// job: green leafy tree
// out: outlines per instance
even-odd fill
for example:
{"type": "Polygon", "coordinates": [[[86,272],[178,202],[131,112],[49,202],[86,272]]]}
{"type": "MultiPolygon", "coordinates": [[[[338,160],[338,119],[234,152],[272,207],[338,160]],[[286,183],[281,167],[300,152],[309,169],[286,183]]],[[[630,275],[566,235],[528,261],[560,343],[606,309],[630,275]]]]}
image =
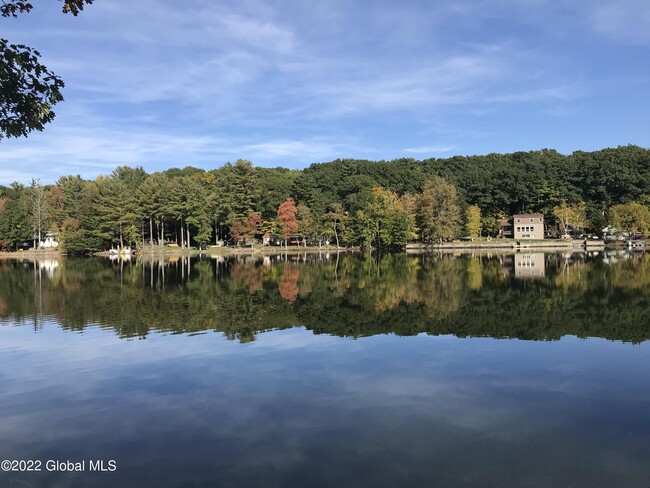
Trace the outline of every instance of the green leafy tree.
{"type": "Polygon", "coordinates": [[[259,197],[260,191],[259,180],[256,170],[249,161],[239,160],[234,164],[228,163],[216,171],[213,186],[215,190],[220,220],[229,226],[236,220],[244,220],[250,211],[256,211],[256,202],[259,197]]]}
{"type": "Polygon", "coordinates": [[[13,183],[10,187],[4,190],[2,198],[3,203],[0,215],[0,239],[4,242],[6,247],[14,249],[20,246],[23,242],[32,240],[33,234],[33,228],[31,224],[31,204],[28,190],[21,184],[17,183],[13,183]]]}
{"type": "MultiPolygon", "coordinates": [[[[65,84],[58,76],[40,63],[40,52],[22,44],[12,44],[6,39],[0,39],[0,110],[0,140],[4,137],[16,137],[25,136],[33,130],[43,131],[44,125],[54,120],[53,106],[64,99],[61,91],[65,84]]],[[[30,12],[33,7],[30,2],[17,0],[3,0],[0,6],[0,16],[5,17],[16,17],[20,13],[30,12]]],[[[85,4],[90,4],[94,0],[64,0],[62,12],[77,15],[83,8],[85,4]]]]}
{"type": "Polygon", "coordinates": [[[33,247],[38,248],[42,240],[45,224],[46,226],[46,195],[45,188],[40,184],[40,180],[32,179],[31,187],[28,189],[32,227],[32,236],[34,243],[33,247]]]}
{"type": "Polygon", "coordinates": [[[121,179],[109,177],[100,177],[95,182],[97,197],[94,208],[99,218],[100,236],[108,242],[117,243],[121,249],[126,245],[131,245],[137,241],[137,228],[135,224],[137,216],[135,212],[135,195],[130,192],[126,183],[121,179]]]}
{"type": "Polygon", "coordinates": [[[350,218],[348,214],[340,203],[333,203],[330,208],[330,210],[327,214],[325,220],[325,227],[324,231],[334,236],[337,248],[340,247],[340,240],[347,241],[349,234],[348,228],[349,226],[350,218]]]}
{"type": "Polygon", "coordinates": [[[303,244],[306,248],[307,239],[317,239],[320,235],[320,226],[314,215],[309,207],[303,204],[299,204],[297,207],[298,233],[303,237],[303,244]]]}
{"type": "Polygon", "coordinates": [[[164,241],[164,227],[166,215],[166,204],[170,189],[170,185],[169,178],[161,173],[154,173],[146,178],[138,188],[137,193],[137,203],[143,217],[149,221],[149,232],[150,244],[154,244],[155,227],[157,227],[160,246],[164,241]]]}
{"type": "Polygon", "coordinates": [[[357,211],[353,224],[356,234],[356,239],[364,246],[376,245],[376,247],[400,247],[406,244],[413,231],[408,215],[396,193],[381,187],[374,187],[367,197],[363,209],[357,211]]]}
{"type": "Polygon", "coordinates": [[[188,185],[189,196],[188,200],[187,233],[187,241],[189,246],[191,239],[191,230],[195,229],[195,240],[199,246],[204,246],[210,243],[212,232],[210,209],[208,198],[208,188],[202,182],[200,173],[189,178],[188,185]]]}
{"type": "Polygon", "coordinates": [[[101,216],[94,210],[99,197],[97,183],[82,180],[80,176],[66,176],[58,179],[56,185],[51,189],[48,204],[48,209],[53,227],[59,231],[59,248],[70,253],[83,253],[102,250],[102,240],[100,224],[101,216]]]}
{"type": "Polygon", "coordinates": [[[276,217],[277,208],[288,198],[293,196],[293,188],[300,171],[281,168],[264,168],[256,167],[255,171],[259,188],[259,203],[257,210],[263,219],[272,219],[276,217]]]}
{"type": "Polygon", "coordinates": [[[482,216],[482,227],[489,236],[494,237],[498,235],[501,229],[501,222],[507,218],[504,213],[498,210],[488,214],[482,216]]]}

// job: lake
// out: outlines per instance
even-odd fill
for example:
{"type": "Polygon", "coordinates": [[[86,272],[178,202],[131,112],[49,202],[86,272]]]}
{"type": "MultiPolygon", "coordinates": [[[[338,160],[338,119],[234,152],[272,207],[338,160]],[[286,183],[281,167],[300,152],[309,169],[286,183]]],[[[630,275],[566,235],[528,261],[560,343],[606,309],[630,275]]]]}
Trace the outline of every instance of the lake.
{"type": "Polygon", "coordinates": [[[97,258],[0,262],[0,460],[26,462],[3,464],[0,486],[69,487],[612,487],[649,487],[650,471],[650,254],[621,252],[567,253],[384,255],[327,254],[115,260],[97,258]]]}

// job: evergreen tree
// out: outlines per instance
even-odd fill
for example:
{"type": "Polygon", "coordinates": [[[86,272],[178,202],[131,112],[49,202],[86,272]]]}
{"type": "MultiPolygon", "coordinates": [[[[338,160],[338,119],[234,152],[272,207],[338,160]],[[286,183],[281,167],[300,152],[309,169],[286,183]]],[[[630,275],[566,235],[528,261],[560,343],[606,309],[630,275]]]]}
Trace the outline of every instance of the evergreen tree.
{"type": "Polygon", "coordinates": [[[100,237],[109,242],[118,244],[121,249],[137,241],[136,213],[136,205],[135,196],[129,189],[125,181],[121,179],[112,177],[99,177],[95,182],[95,187],[97,191],[97,199],[94,206],[94,210],[99,218],[100,237]]]}

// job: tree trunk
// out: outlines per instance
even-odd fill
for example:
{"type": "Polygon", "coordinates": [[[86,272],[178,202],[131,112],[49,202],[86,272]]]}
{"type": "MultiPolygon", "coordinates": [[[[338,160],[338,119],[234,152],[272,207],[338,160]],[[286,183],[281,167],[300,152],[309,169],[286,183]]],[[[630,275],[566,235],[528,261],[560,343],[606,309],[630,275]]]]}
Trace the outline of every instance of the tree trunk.
{"type": "Polygon", "coordinates": [[[189,224],[186,223],[186,227],[187,241],[187,247],[189,250],[190,246],[190,238],[191,240],[190,232],[190,228],[189,224]]]}
{"type": "Polygon", "coordinates": [[[153,248],[154,243],[153,226],[153,219],[151,216],[149,220],[150,232],[150,243],[153,248]]]}
{"type": "Polygon", "coordinates": [[[339,247],[339,241],[337,229],[337,223],[335,222],[334,228],[336,244],[337,250],[339,247]]]}

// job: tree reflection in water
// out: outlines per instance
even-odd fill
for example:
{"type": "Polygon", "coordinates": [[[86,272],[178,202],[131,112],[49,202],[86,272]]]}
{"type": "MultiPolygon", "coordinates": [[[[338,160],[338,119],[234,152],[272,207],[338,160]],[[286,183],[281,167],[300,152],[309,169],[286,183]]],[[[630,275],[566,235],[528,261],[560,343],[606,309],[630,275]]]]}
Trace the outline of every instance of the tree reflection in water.
{"type": "Polygon", "coordinates": [[[464,255],[420,255],[390,254],[379,257],[327,254],[200,258],[177,257],[165,260],[144,257],[113,261],[97,258],[33,261],[0,261],[0,317],[7,321],[39,327],[52,318],[64,329],[80,330],[92,325],[113,329],[121,337],[145,337],[152,331],[180,333],[213,330],[245,343],[254,340],[256,332],[301,325],[315,332],[354,337],[391,333],[408,336],[421,333],[553,341],[565,335],[637,342],[648,340],[650,328],[650,255],[583,253],[532,256],[488,254],[464,255]],[[529,268],[519,273],[517,265],[529,268]]]}

